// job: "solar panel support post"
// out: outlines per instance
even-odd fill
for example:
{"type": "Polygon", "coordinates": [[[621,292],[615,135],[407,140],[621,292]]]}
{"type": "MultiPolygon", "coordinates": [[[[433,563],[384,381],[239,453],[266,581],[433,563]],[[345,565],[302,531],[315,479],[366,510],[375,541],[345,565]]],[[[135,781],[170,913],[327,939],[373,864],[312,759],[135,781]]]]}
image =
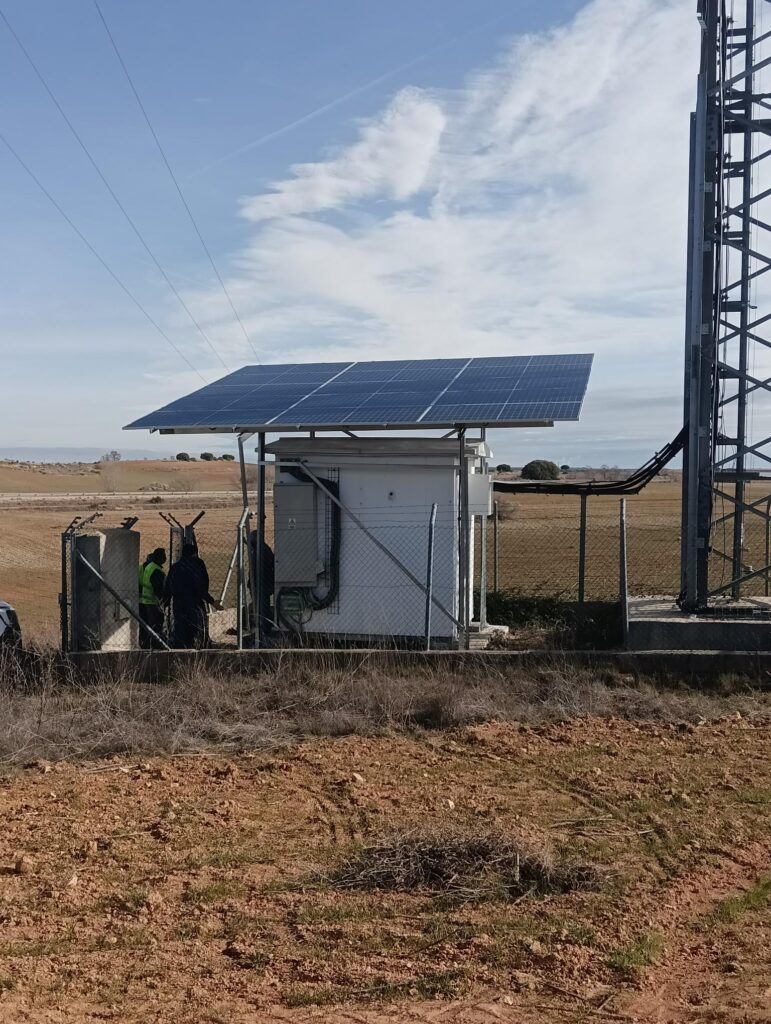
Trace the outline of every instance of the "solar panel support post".
{"type": "Polygon", "coordinates": [[[461,623],[458,644],[461,649],[469,649],[469,632],[470,615],[469,604],[469,550],[470,540],[469,521],[468,466],[466,454],[466,428],[462,427],[458,429],[459,449],[459,487],[458,520],[459,578],[459,619],[461,623]]]}
{"type": "Polygon", "coordinates": [[[249,508],[248,483],[246,469],[244,445],[247,440],[253,435],[249,434],[239,434],[237,439],[239,455],[240,478],[242,497],[242,504],[244,509],[249,508]]]}
{"type": "MultiPolygon", "coordinates": [[[[480,631],[487,627],[487,537],[488,515],[487,508],[484,508],[480,520],[480,586],[479,609],[479,619],[480,631]]],[[[480,469],[483,474],[487,473],[488,463],[485,455],[486,447],[486,428],[482,427],[479,435],[483,445],[480,469]]]]}
{"type": "Polygon", "coordinates": [[[244,522],[244,518],[248,513],[244,510],[237,528],[236,548],[237,570],[237,601],[236,610],[237,620],[236,625],[237,647],[239,651],[243,650],[244,619],[245,605],[244,599],[243,576],[244,565],[243,554],[244,522]]]}
{"type": "Polygon", "coordinates": [[[257,534],[254,559],[250,566],[252,583],[255,625],[253,637],[253,648],[260,648],[263,637],[263,624],[262,620],[264,585],[263,575],[264,567],[265,527],[265,485],[266,475],[265,452],[265,433],[261,431],[258,435],[258,445],[257,449],[258,459],[257,518],[257,534]]]}
{"type": "MultiPolygon", "coordinates": [[[[240,433],[237,439],[239,454],[240,478],[242,496],[243,522],[240,532],[240,545],[245,546],[246,556],[242,553],[238,563],[238,586],[243,608],[248,608],[247,593],[251,590],[253,608],[255,608],[254,593],[255,582],[253,573],[249,571],[247,576],[247,569],[250,565],[249,557],[251,550],[249,498],[244,445],[247,440],[252,437],[253,433],[240,433]]],[[[238,635],[238,643],[239,649],[243,649],[243,630],[238,635]]]]}

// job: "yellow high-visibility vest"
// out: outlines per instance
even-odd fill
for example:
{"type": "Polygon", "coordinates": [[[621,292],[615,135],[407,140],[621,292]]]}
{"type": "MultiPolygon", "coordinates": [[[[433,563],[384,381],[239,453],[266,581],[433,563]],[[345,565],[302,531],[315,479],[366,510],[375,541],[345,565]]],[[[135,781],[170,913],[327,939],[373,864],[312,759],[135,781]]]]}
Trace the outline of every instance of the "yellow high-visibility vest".
{"type": "Polygon", "coordinates": [[[161,566],[151,561],[139,567],[139,584],[140,592],[139,603],[147,605],[159,605],[160,601],[154,591],[151,583],[151,579],[156,570],[160,570],[161,566]]]}

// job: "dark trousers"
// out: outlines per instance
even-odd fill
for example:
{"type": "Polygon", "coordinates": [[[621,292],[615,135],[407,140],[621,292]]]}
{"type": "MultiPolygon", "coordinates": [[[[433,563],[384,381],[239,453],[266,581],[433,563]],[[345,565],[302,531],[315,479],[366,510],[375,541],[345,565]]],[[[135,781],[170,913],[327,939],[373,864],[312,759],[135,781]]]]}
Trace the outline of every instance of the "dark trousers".
{"type": "Polygon", "coordinates": [[[176,649],[201,649],[207,647],[208,637],[208,630],[206,609],[202,603],[172,599],[172,621],[171,646],[176,649]]]}
{"type": "MultiPolygon", "coordinates": [[[[163,639],[164,615],[162,608],[158,605],[140,604],[139,605],[139,613],[141,620],[145,623],[158,635],[163,639]]],[[[150,633],[140,625],[139,632],[139,642],[140,648],[147,649],[162,649],[160,644],[150,633]]]]}

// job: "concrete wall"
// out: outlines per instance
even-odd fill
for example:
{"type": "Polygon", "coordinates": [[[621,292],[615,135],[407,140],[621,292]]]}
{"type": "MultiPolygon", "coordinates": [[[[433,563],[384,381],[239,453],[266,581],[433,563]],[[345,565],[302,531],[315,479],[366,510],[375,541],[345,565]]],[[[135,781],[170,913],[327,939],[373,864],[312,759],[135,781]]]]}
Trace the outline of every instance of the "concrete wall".
{"type": "Polygon", "coordinates": [[[340,670],[354,673],[360,668],[390,670],[410,668],[441,673],[466,669],[470,671],[487,670],[496,673],[550,669],[566,672],[576,668],[601,671],[611,669],[628,675],[632,683],[637,677],[667,682],[685,681],[693,685],[708,685],[726,675],[748,676],[759,689],[769,689],[771,677],[771,654],[752,652],[659,652],[467,651],[319,650],[282,650],[187,652],[90,652],[63,656],[62,663],[85,679],[128,674],[137,681],[163,683],[193,668],[216,673],[279,672],[287,674],[297,667],[319,671],[340,670]]]}
{"type": "MultiPolygon", "coordinates": [[[[122,651],[136,648],[138,640],[138,625],[121,604],[101,584],[85,565],[77,560],[74,568],[73,615],[77,649],[85,650],[122,651]]],[[[116,527],[75,537],[75,547],[131,608],[138,609],[138,569],[140,561],[140,533],[116,527]]]]}

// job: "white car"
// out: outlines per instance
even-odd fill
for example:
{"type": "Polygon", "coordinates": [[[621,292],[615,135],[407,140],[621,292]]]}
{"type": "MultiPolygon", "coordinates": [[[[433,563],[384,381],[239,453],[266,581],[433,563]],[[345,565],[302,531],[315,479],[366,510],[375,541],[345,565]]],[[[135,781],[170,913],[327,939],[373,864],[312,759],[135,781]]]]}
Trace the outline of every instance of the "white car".
{"type": "Polygon", "coordinates": [[[0,600],[0,645],[8,645],[19,646],[21,643],[21,632],[18,617],[13,607],[5,601],[0,600]]]}

